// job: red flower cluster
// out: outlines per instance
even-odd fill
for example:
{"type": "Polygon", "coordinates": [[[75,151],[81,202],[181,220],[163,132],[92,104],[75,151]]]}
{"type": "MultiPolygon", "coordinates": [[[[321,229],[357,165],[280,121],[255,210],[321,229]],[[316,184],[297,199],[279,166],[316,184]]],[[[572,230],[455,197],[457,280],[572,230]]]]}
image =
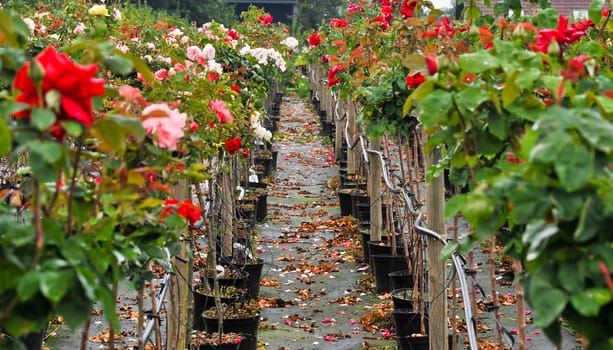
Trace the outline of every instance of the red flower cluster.
{"type": "Polygon", "coordinates": [[[229,35],[227,36],[234,40],[236,40],[240,37],[239,36],[238,32],[234,29],[229,29],[227,34],[229,35]]]}
{"type": "Polygon", "coordinates": [[[311,47],[315,47],[319,45],[321,42],[321,38],[318,33],[313,33],[309,36],[308,41],[308,42],[311,47]]]}
{"type": "Polygon", "coordinates": [[[328,88],[329,88],[341,82],[341,79],[336,76],[337,73],[345,71],[344,67],[340,65],[335,65],[329,69],[327,76],[328,76],[328,85],[327,83],[328,88]]]}
{"type": "Polygon", "coordinates": [[[225,143],[225,147],[227,152],[231,155],[235,154],[240,148],[241,146],[241,139],[237,137],[236,138],[228,139],[225,143]]]}
{"type": "Polygon", "coordinates": [[[420,72],[418,72],[412,75],[408,75],[406,78],[406,86],[411,89],[415,89],[425,81],[425,76],[420,72]]]}
{"type": "Polygon", "coordinates": [[[585,71],[584,66],[585,62],[592,58],[586,55],[581,55],[576,57],[575,57],[568,60],[566,68],[561,70],[561,75],[566,79],[577,81],[585,75],[585,71]]]}
{"type": "MultiPolygon", "coordinates": [[[[92,97],[104,95],[104,79],[93,78],[98,70],[97,65],[79,65],[75,63],[65,54],[60,54],[52,47],[48,47],[34,59],[43,71],[43,76],[39,79],[29,76],[32,70],[30,62],[26,63],[17,73],[14,82],[14,88],[22,92],[17,96],[16,101],[35,107],[43,106],[56,111],[56,122],[49,129],[58,140],[64,139],[65,130],[58,122],[65,121],[76,121],[88,127],[92,125],[94,118],[92,103],[92,97]],[[50,101],[54,100],[48,93],[54,91],[58,93],[60,98],[56,101],[57,105],[49,105],[50,101]],[[38,86],[40,85],[42,94],[39,95],[38,86]]],[[[30,109],[15,113],[15,118],[32,118],[30,109]]]]}
{"type": "Polygon", "coordinates": [[[335,18],[330,21],[330,27],[333,28],[344,28],[348,26],[349,24],[347,20],[340,19],[336,18],[335,18]]]}
{"type": "Polygon", "coordinates": [[[424,38],[435,37],[452,37],[455,35],[456,31],[448,17],[444,17],[442,20],[436,23],[435,29],[424,32],[421,37],[424,38]]]}
{"type": "Polygon", "coordinates": [[[273,16],[269,15],[265,16],[259,16],[258,19],[263,25],[267,25],[266,26],[271,24],[273,20],[273,16]]]}
{"type": "Polygon", "coordinates": [[[178,204],[177,214],[187,219],[190,225],[194,226],[202,216],[202,211],[200,207],[194,204],[189,200],[184,200],[180,206],[178,200],[174,199],[164,201],[165,207],[163,218],[164,217],[169,214],[174,214],[174,209],[178,204]]]}
{"type": "Polygon", "coordinates": [[[407,17],[413,17],[414,15],[414,10],[417,4],[417,0],[404,0],[402,1],[401,14],[407,17]]]}
{"type": "Polygon", "coordinates": [[[539,34],[535,37],[536,43],[532,45],[533,50],[539,52],[548,53],[550,44],[554,41],[559,45],[570,44],[578,40],[585,35],[585,31],[595,25],[589,19],[572,25],[568,29],[568,20],[569,19],[560,14],[557,29],[543,29],[539,30],[539,34]]]}

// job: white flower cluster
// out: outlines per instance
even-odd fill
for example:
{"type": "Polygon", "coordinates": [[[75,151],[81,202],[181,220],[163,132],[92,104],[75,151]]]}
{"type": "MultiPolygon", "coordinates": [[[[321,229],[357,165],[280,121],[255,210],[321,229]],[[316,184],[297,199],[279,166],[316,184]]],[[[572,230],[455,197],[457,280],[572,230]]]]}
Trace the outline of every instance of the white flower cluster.
{"type": "Polygon", "coordinates": [[[264,141],[270,142],[272,138],[272,133],[267,129],[262,126],[260,121],[261,115],[258,111],[254,111],[251,115],[250,120],[251,127],[256,138],[260,139],[264,141]]]}
{"type": "Polygon", "coordinates": [[[282,43],[280,44],[284,45],[293,50],[294,49],[299,45],[299,41],[295,38],[291,36],[290,36],[280,42],[282,43]]]}
{"type": "Polygon", "coordinates": [[[250,55],[256,58],[259,64],[268,65],[272,61],[277,68],[283,73],[286,69],[286,63],[283,57],[279,52],[272,48],[268,48],[270,49],[260,47],[253,49],[248,45],[247,45],[238,52],[243,56],[250,55]]]}

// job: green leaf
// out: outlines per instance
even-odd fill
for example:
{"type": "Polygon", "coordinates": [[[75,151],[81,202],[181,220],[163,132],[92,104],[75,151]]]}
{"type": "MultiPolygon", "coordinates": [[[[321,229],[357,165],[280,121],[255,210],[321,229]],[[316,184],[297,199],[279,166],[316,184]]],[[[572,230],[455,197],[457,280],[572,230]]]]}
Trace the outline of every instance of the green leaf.
{"type": "Polygon", "coordinates": [[[488,128],[490,132],[500,140],[505,140],[507,136],[507,123],[509,120],[509,116],[494,112],[490,112],[488,118],[488,128]]]}
{"type": "Polygon", "coordinates": [[[108,65],[110,70],[115,74],[124,76],[129,74],[132,72],[133,68],[132,62],[128,59],[124,57],[115,55],[105,57],[104,62],[108,65]]]}
{"type": "Polygon", "coordinates": [[[541,220],[537,222],[528,224],[522,236],[522,241],[524,244],[529,245],[527,256],[527,260],[530,261],[537,259],[541,254],[550,238],[559,232],[558,227],[541,220]]]}
{"type": "Polygon", "coordinates": [[[136,70],[136,71],[140,73],[144,80],[148,82],[153,82],[155,79],[154,75],[147,63],[138,57],[133,55],[129,53],[125,53],[119,50],[115,50],[115,54],[129,60],[131,64],[136,70]]]}
{"type": "Polygon", "coordinates": [[[468,111],[473,112],[482,104],[490,99],[489,93],[485,90],[480,88],[474,87],[468,87],[455,94],[454,100],[460,110],[463,110],[462,113],[465,114],[464,110],[468,111]]]}
{"type": "Polygon", "coordinates": [[[450,198],[445,205],[444,212],[445,218],[448,219],[452,217],[461,212],[466,203],[467,199],[466,195],[458,194],[450,198]]]}
{"type": "Polygon", "coordinates": [[[531,279],[528,292],[530,300],[534,313],[534,326],[541,328],[545,328],[558,319],[560,315],[566,306],[568,299],[567,294],[548,283],[548,281],[540,280],[535,277],[531,279]]]}
{"type": "Polygon", "coordinates": [[[599,315],[600,307],[606,303],[611,300],[611,292],[606,289],[598,288],[593,288],[586,290],[582,290],[577,293],[573,294],[571,298],[571,302],[575,309],[582,315],[589,317],[593,317],[599,315]]]}
{"type": "MultiPolygon", "coordinates": [[[[71,292],[67,294],[57,307],[57,313],[62,315],[67,325],[73,330],[80,328],[90,315],[92,304],[91,299],[85,299],[80,293],[71,291],[71,292]]],[[[76,287],[72,290],[78,290],[76,287]]]]}
{"type": "Polygon", "coordinates": [[[588,8],[588,16],[591,21],[598,25],[599,24],[601,19],[602,19],[602,10],[604,6],[605,2],[604,0],[592,0],[588,8]]]}
{"type": "Polygon", "coordinates": [[[39,279],[40,277],[38,271],[34,270],[27,273],[19,278],[17,290],[17,293],[19,301],[24,301],[30,298],[39,291],[39,279]]]}
{"type": "Polygon", "coordinates": [[[66,260],[75,265],[79,265],[85,256],[84,251],[86,248],[81,238],[77,236],[72,236],[65,241],[64,241],[60,248],[62,254],[66,260]]]}
{"type": "Polygon", "coordinates": [[[80,136],[83,130],[83,127],[81,123],[73,121],[61,121],[60,123],[64,128],[69,136],[76,137],[80,136]]]}
{"type": "Polygon", "coordinates": [[[584,282],[585,277],[581,269],[576,266],[578,265],[574,262],[570,262],[566,261],[560,264],[557,275],[559,280],[560,284],[564,290],[571,294],[575,293],[583,289],[585,285],[584,282]]]}
{"type": "Polygon", "coordinates": [[[481,73],[486,71],[490,69],[498,68],[500,65],[498,58],[492,55],[486,51],[478,51],[478,52],[461,55],[459,61],[460,67],[464,70],[470,73],[481,73]]]}
{"type": "MultiPolygon", "coordinates": [[[[609,121],[605,120],[599,113],[584,113],[582,118],[578,119],[578,129],[581,134],[589,143],[593,147],[607,153],[613,152],[613,133],[613,124],[609,121]]],[[[613,101],[608,98],[604,98],[610,101],[613,101]]],[[[613,104],[611,106],[613,109],[613,104]]]]}
{"type": "Polygon", "coordinates": [[[467,198],[466,203],[462,212],[464,216],[473,226],[478,227],[480,222],[486,221],[490,220],[494,212],[495,204],[492,199],[487,197],[485,194],[476,192],[478,193],[474,193],[467,198]]]}
{"type": "Polygon", "coordinates": [[[590,180],[594,173],[594,154],[588,150],[585,146],[571,143],[566,143],[560,150],[555,160],[554,168],[561,184],[567,191],[574,191],[579,189],[586,185],[590,180]]]}
{"type": "Polygon", "coordinates": [[[591,239],[598,234],[600,226],[603,220],[600,210],[594,204],[593,197],[589,197],[584,201],[579,217],[579,221],[573,235],[574,239],[579,242],[585,242],[591,239]]]}
{"type": "Polygon", "coordinates": [[[559,131],[549,135],[535,144],[529,156],[530,161],[536,164],[550,164],[556,161],[558,155],[564,147],[572,142],[569,134],[563,131],[559,131]]]}
{"type": "Polygon", "coordinates": [[[41,292],[51,301],[55,303],[59,302],[68,291],[74,277],[74,270],[65,270],[55,271],[54,270],[41,272],[39,281],[41,292]]]}
{"type": "Polygon", "coordinates": [[[32,123],[37,130],[44,131],[48,129],[56,120],[56,115],[51,110],[42,108],[32,108],[32,123]]]}
{"type": "Polygon", "coordinates": [[[559,13],[553,8],[547,8],[539,11],[536,16],[536,23],[539,28],[545,28],[554,29],[558,26],[559,13]]]}
{"type": "Polygon", "coordinates": [[[515,71],[512,75],[508,77],[504,85],[502,92],[502,99],[503,107],[507,108],[506,107],[516,101],[516,100],[520,95],[520,91],[518,87],[515,82],[516,79],[519,72],[515,71]]]}
{"type": "Polygon", "coordinates": [[[450,93],[442,90],[435,90],[423,99],[419,105],[420,109],[419,119],[426,129],[430,129],[438,125],[438,120],[444,120],[446,117],[448,112],[452,105],[452,98],[450,93]]]}
{"type": "Polygon", "coordinates": [[[520,71],[515,82],[518,88],[523,89],[527,89],[533,86],[533,85],[540,77],[543,72],[539,69],[530,67],[524,70],[520,71]]]}
{"type": "Polygon", "coordinates": [[[452,241],[445,245],[441,251],[440,255],[440,259],[443,260],[448,259],[455,252],[456,252],[459,247],[459,243],[455,241],[452,241]]]}
{"type": "Polygon", "coordinates": [[[28,144],[29,150],[30,164],[34,176],[41,182],[56,182],[59,175],[59,170],[61,166],[61,159],[65,156],[65,151],[61,145],[52,141],[45,142],[41,141],[35,141],[28,144]]]}
{"type": "Polygon", "coordinates": [[[113,327],[116,331],[120,329],[119,319],[118,318],[115,311],[116,306],[116,302],[110,290],[106,286],[102,285],[97,288],[96,296],[102,307],[105,316],[111,327],[113,327]]]}
{"type": "Polygon", "coordinates": [[[471,20],[473,21],[477,19],[481,16],[481,10],[476,6],[466,6],[462,11],[462,17],[466,20],[471,20]]]}
{"type": "Polygon", "coordinates": [[[411,110],[415,102],[423,99],[427,96],[433,91],[434,87],[434,83],[430,80],[426,80],[425,82],[421,84],[418,88],[413,91],[405,101],[403,108],[403,116],[407,115],[411,110]]]}
{"type": "Polygon", "coordinates": [[[0,118],[0,156],[5,156],[10,152],[12,145],[12,136],[9,130],[5,120],[2,118],[0,118]]]}

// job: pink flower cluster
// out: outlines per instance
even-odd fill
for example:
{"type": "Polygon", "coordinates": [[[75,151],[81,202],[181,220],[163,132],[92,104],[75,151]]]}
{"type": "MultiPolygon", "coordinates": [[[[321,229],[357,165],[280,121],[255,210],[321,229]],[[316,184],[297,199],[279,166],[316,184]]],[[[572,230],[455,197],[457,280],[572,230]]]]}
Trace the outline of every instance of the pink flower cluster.
{"type": "Polygon", "coordinates": [[[184,128],[186,124],[187,116],[185,113],[180,113],[177,109],[172,109],[166,103],[154,104],[150,105],[141,112],[142,124],[148,134],[157,136],[153,143],[162,148],[166,148],[172,150],[176,150],[179,139],[184,136],[184,128]]]}

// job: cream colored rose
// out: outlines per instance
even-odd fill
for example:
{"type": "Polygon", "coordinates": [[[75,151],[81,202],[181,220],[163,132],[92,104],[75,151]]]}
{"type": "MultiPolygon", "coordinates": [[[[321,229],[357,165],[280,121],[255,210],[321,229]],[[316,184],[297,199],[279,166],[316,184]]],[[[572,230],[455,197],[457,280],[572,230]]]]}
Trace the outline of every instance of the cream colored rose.
{"type": "Polygon", "coordinates": [[[90,15],[97,16],[109,16],[109,14],[108,10],[105,5],[96,4],[91,7],[88,12],[89,12],[90,15]]]}

